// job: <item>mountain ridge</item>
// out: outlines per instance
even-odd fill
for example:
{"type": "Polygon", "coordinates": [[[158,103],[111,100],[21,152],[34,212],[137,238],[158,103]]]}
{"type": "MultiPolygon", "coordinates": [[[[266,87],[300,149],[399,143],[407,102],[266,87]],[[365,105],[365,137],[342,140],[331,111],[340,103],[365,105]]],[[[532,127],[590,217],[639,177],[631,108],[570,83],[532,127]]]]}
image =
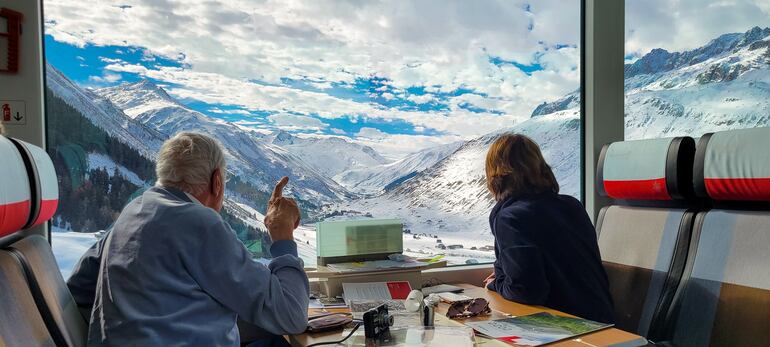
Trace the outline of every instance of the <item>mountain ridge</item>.
{"type": "Polygon", "coordinates": [[[228,159],[229,169],[259,190],[266,192],[271,191],[273,184],[283,176],[288,176],[293,180],[286,193],[296,193],[304,199],[319,206],[351,195],[345,188],[306,165],[303,161],[284,149],[261,141],[251,133],[234,124],[212,118],[189,108],[172,98],[159,86],[144,81],[128,84],[94,90],[94,93],[111,101],[128,115],[134,119],[169,136],[181,131],[190,131],[199,132],[212,136],[223,144],[228,159]]]}
{"type": "Polygon", "coordinates": [[[638,75],[664,72],[687,66],[698,64],[716,56],[727,53],[745,47],[770,35],[770,27],[764,28],[754,27],[743,33],[730,33],[721,35],[703,46],[692,50],[680,52],[670,52],[661,48],[656,48],[652,50],[633,63],[624,65],[624,73],[626,78],[632,77],[638,75]]]}

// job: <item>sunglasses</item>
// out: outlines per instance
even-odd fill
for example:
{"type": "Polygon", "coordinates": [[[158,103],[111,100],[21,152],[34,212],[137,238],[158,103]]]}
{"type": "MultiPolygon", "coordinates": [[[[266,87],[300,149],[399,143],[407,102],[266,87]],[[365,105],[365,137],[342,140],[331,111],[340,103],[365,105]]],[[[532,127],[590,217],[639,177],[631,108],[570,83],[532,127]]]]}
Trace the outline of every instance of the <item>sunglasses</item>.
{"type": "Polygon", "coordinates": [[[449,318],[464,318],[477,316],[479,315],[492,313],[488,303],[484,298],[477,298],[475,299],[455,302],[451,304],[445,315],[449,318]]]}

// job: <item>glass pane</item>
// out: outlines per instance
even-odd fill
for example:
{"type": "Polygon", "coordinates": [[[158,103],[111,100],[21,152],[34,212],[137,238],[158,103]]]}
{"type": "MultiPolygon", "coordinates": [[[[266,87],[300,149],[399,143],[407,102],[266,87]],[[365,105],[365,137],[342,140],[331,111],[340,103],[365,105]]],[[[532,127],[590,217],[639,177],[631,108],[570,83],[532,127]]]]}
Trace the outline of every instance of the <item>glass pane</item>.
{"type": "Polygon", "coordinates": [[[316,222],[367,219],[400,219],[404,253],[424,258],[443,254],[451,265],[494,261],[488,215],[494,202],[485,187],[484,160],[488,145],[502,132],[522,132],[539,142],[565,193],[580,197],[580,1],[414,1],[344,3],[333,1],[264,2],[258,1],[187,1],[120,5],[67,0],[45,2],[49,148],[60,176],[62,203],[53,224],[53,246],[65,276],[82,252],[108,229],[126,203],[154,184],[154,158],[163,140],[182,130],[203,132],[220,139],[228,153],[227,199],[222,215],[256,257],[269,258],[270,239],[262,222],[271,187],[283,175],[291,177],[287,194],[298,200],[304,219],[295,236],[307,266],[316,263],[316,222]]]}
{"type": "Polygon", "coordinates": [[[763,0],[741,0],[724,2],[626,0],[625,120],[625,139],[636,139],[681,136],[699,137],[705,133],[731,129],[758,127],[770,125],[768,81],[770,74],[770,3],[763,0]]]}

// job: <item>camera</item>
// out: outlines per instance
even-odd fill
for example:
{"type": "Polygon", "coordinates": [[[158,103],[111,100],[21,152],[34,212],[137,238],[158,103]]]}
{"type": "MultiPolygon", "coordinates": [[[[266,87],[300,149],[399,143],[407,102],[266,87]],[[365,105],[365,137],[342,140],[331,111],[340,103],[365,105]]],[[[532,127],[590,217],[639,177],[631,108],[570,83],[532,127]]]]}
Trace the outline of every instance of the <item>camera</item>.
{"type": "Polygon", "coordinates": [[[390,315],[386,304],[382,304],[365,312],[363,316],[365,335],[366,338],[377,338],[381,337],[389,332],[389,328],[394,324],[394,317],[390,315]]]}

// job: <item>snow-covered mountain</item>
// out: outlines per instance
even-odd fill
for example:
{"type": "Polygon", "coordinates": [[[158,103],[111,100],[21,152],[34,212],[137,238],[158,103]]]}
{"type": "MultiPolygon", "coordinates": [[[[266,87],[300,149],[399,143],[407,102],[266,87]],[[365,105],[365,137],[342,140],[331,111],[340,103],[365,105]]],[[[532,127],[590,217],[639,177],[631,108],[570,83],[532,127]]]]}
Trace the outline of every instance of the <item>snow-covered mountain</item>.
{"type": "Polygon", "coordinates": [[[670,53],[661,49],[655,49],[632,64],[625,66],[626,139],[680,136],[685,135],[697,137],[706,132],[770,125],[770,28],[761,29],[756,27],[746,32],[722,35],[700,48],[691,51],[670,53]]]}
{"type": "MultiPolygon", "coordinates": [[[[111,137],[136,150],[147,159],[154,162],[158,151],[163,143],[167,138],[166,134],[149,127],[130,117],[117,107],[109,100],[89,90],[81,88],[70,80],[52,65],[46,65],[47,87],[51,93],[74,108],[94,125],[104,131],[111,137]]],[[[128,169],[111,157],[109,153],[90,152],[86,157],[88,169],[103,169],[109,174],[117,172],[134,185],[141,187],[152,183],[143,181],[136,173],[128,169]]],[[[262,231],[266,230],[262,222],[263,216],[252,207],[233,201],[230,196],[226,198],[224,209],[246,224],[262,231]]],[[[69,254],[81,255],[82,251],[96,241],[96,238],[88,238],[88,234],[81,237],[79,232],[69,233],[84,241],[85,248],[69,254]]],[[[60,238],[63,234],[55,234],[54,241],[60,238]]],[[[63,271],[69,268],[64,266],[63,271]]],[[[61,258],[57,253],[57,259],[61,258]]],[[[107,227],[103,225],[97,227],[107,227]]]]}
{"type": "Polygon", "coordinates": [[[315,137],[293,135],[285,131],[278,131],[265,137],[265,141],[285,149],[301,159],[307,164],[326,177],[332,177],[350,170],[358,170],[382,165],[390,162],[371,147],[354,143],[344,138],[335,136],[315,137]]]}
{"type": "Polygon", "coordinates": [[[553,113],[559,111],[570,109],[579,108],[580,106],[580,89],[573,92],[558,100],[550,102],[544,102],[536,107],[532,112],[531,117],[536,117],[553,113]]]}
{"type": "Polygon", "coordinates": [[[652,50],[641,58],[631,64],[627,64],[624,68],[625,79],[628,79],[637,75],[644,75],[657,74],[681,68],[698,64],[719,56],[733,53],[742,48],[747,47],[755,49],[758,48],[756,42],[765,40],[770,33],[770,28],[764,28],[754,27],[744,33],[730,33],[722,35],[712,40],[704,46],[689,51],[681,52],[670,52],[661,48],[657,48],[652,50]]]}
{"type": "MultiPolygon", "coordinates": [[[[231,170],[260,189],[267,191],[279,176],[288,175],[294,179],[292,186],[297,195],[318,204],[331,204],[324,209],[331,214],[353,211],[378,217],[401,217],[413,233],[440,234],[445,241],[481,246],[492,242],[486,219],[494,202],[485,188],[484,159],[489,145],[502,132],[523,133],[539,143],[561,186],[562,193],[578,196],[580,192],[580,143],[579,90],[537,106],[528,120],[466,142],[427,149],[390,163],[372,149],[341,138],[299,136],[280,131],[270,135],[260,134],[227,122],[215,120],[182,105],[157,86],[147,81],[99,90],[95,93],[80,89],[51,68],[49,72],[49,86],[112,135],[132,144],[143,153],[153,155],[163,138],[182,129],[208,133],[222,141],[228,150],[231,170]],[[366,193],[358,200],[349,192],[366,193]]],[[[687,135],[698,136],[706,132],[735,128],[770,126],[770,29],[754,28],[746,32],[722,35],[700,48],[684,52],[670,52],[657,48],[625,68],[626,139],[687,135]]],[[[423,242],[415,246],[428,253],[435,252],[435,242],[423,242]]],[[[242,215],[258,216],[252,211],[242,215]]]]}
{"type": "Polygon", "coordinates": [[[281,147],[261,141],[255,133],[230,123],[208,117],[183,105],[170,96],[160,87],[147,80],[140,82],[99,89],[95,93],[110,100],[130,117],[169,136],[180,131],[193,131],[207,134],[219,140],[225,148],[228,159],[228,170],[233,174],[248,182],[260,191],[269,192],[276,181],[283,176],[289,176],[293,182],[286,188],[290,194],[295,194],[304,200],[317,205],[340,200],[349,196],[349,192],[330,178],[319,173],[302,159],[281,147]]]}
{"type": "Polygon", "coordinates": [[[79,111],[95,125],[108,133],[110,137],[114,138],[135,149],[146,158],[154,159],[162,143],[166,139],[165,135],[130,118],[120,109],[115,106],[111,101],[96,94],[89,90],[81,88],[71,81],[52,65],[46,64],[46,71],[47,80],[46,85],[51,92],[79,111]]]}
{"type": "Polygon", "coordinates": [[[429,168],[445,158],[458,149],[464,142],[456,142],[445,145],[428,148],[409,155],[406,157],[395,162],[382,165],[350,170],[335,176],[335,180],[352,191],[369,194],[374,194],[395,186],[429,168]]]}
{"type": "Polygon", "coordinates": [[[486,189],[484,167],[486,153],[490,144],[503,132],[512,132],[525,134],[540,144],[546,159],[550,164],[561,185],[561,193],[578,196],[580,187],[579,174],[580,157],[579,148],[580,124],[579,107],[531,118],[512,127],[491,133],[464,143],[455,151],[435,165],[379,196],[357,200],[333,207],[340,210],[352,210],[370,213],[375,217],[393,217],[402,218],[413,233],[441,234],[445,239],[447,233],[454,233],[478,246],[490,244],[492,237],[489,231],[487,218],[494,201],[486,189]]]}
{"type": "MultiPolygon", "coordinates": [[[[625,95],[626,101],[626,139],[679,136],[699,136],[705,132],[770,125],[770,29],[753,28],[745,33],[723,35],[703,47],[691,51],[670,53],[658,48],[626,67],[625,95]]],[[[413,233],[441,234],[444,239],[451,238],[474,244],[491,241],[487,217],[494,202],[485,188],[484,159],[489,145],[502,132],[522,133],[537,141],[561,185],[561,193],[576,196],[580,194],[580,156],[578,144],[580,140],[579,90],[558,100],[541,104],[532,113],[531,118],[510,128],[491,133],[470,141],[433,166],[380,195],[337,205],[331,209],[369,213],[375,217],[396,217],[404,219],[413,233]]],[[[429,245],[421,251],[431,252],[429,245]]]]}

